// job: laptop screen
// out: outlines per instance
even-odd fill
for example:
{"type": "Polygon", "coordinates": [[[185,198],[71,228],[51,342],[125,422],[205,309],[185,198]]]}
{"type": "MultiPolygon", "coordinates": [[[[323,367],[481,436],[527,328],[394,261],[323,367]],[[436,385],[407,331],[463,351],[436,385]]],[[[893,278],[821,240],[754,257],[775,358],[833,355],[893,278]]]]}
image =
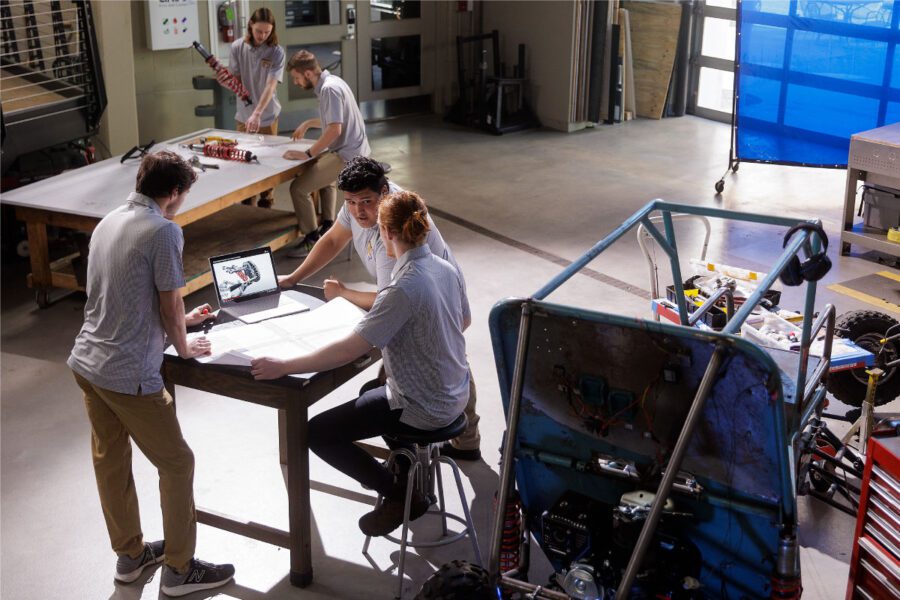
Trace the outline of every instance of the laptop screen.
{"type": "Polygon", "coordinates": [[[263,247],[210,258],[210,264],[220,306],[224,307],[231,304],[280,292],[270,247],[263,247]]]}

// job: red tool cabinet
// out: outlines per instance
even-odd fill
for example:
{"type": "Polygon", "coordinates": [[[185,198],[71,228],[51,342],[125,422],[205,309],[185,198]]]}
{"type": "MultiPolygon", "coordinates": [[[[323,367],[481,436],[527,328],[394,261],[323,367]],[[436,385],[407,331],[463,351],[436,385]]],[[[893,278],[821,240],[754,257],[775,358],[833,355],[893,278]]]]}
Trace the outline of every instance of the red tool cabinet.
{"type": "Polygon", "coordinates": [[[871,439],[865,469],[854,541],[846,599],[897,600],[900,596],[900,437],[871,439]]]}

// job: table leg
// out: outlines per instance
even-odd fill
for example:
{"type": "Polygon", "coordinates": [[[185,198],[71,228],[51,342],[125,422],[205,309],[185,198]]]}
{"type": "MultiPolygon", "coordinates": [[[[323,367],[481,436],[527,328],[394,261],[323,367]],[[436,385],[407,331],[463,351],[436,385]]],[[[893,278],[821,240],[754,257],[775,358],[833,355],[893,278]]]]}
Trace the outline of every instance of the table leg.
{"type": "Polygon", "coordinates": [[[313,573],[311,559],[310,500],[308,443],[308,417],[305,399],[301,396],[288,402],[285,412],[287,447],[287,457],[290,549],[290,581],[293,586],[306,587],[312,582],[313,573]]]}
{"type": "Polygon", "coordinates": [[[286,428],[286,411],[283,409],[278,409],[278,428],[279,450],[279,456],[280,464],[284,465],[288,465],[288,452],[286,428]]]}
{"type": "Polygon", "coordinates": [[[40,308],[47,308],[49,304],[49,290],[52,284],[52,275],[50,266],[48,241],[46,224],[41,222],[27,222],[26,227],[32,274],[32,286],[35,291],[35,300],[40,308]]]}

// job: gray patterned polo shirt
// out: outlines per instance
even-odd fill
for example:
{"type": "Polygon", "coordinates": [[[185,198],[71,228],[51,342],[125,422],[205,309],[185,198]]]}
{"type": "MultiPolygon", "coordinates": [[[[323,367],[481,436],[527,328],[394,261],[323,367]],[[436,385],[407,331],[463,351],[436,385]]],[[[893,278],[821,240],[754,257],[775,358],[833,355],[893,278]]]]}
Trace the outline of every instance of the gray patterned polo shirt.
{"type": "Polygon", "coordinates": [[[156,201],[135,192],[129,196],[127,203],[111,212],[98,225],[91,236],[87,277],[87,300],[83,325],[67,363],[76,372],[95,385],[115,392],[132,395],[158,392],[164,384],[159,370],[163,359],[165,334],[160,315],[159,292],[176,290],[184,286],[182,255],[184,240],[181,227],[164,217],[156,201]]]}

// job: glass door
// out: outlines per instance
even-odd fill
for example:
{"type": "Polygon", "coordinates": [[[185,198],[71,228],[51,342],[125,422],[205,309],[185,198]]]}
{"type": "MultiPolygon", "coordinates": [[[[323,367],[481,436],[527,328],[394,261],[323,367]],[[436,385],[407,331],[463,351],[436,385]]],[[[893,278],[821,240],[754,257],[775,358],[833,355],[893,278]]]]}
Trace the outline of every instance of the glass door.
{"type": "Polygon", "coordinates": [[[416,0],[360,0],[356,2],[357,16],[357,95],[360,102],[396,99],[430,95],[434,87],[434,40],[435,2],[416,0]]]}
{"type": "Polygon", "coordinates": [[[698,116],[726,122],[731,122],[733,100],[736,29],[736,0],[707,0],[698,4],[701,12],[692,45],[694,49],[692,59],[691,82],[692,87],[691,104],[691,111],[698,116]]]}

